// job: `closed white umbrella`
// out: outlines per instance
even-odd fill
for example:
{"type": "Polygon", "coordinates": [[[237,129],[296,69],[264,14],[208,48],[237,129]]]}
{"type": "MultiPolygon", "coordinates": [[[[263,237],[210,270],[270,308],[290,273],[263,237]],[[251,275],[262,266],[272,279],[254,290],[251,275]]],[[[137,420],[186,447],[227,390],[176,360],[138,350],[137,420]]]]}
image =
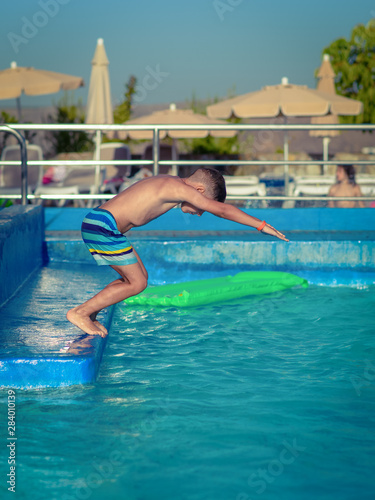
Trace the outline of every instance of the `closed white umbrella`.
{"type": "MultiPolygon", "coordinates": [[[[92,68],[90,80],[89,92],[86,110],[86,118],[85,122],[88,124],[113,124],[113,112],[111,98],[109,73],[108,69],[109,63],[104,46],[103,39],[99,37],[92,62],[92,68]]],[[[101,132],[99,129],[96,133],[95,144],[95,160],[100,160],[101,132]]],[[[96,168],[95,185],[99,188],[100,168],[99,163],[96,168]]]]}
{"type": "MultiPolygon", "coordinates": [[[[324,53],[322,64],[317,75],[318,79],[317,90],[331,94],[336,94],[335,83],[334,85],[335,74],[331,65],[329,55],[324,53]]],[[[321,137],[323,138],[323,160],[328,162],[328,149],[331,138],[339,135],[339,131],[335,130],[312,130],[309,132],[310,136],[321,137]]],[[[314,117],[310,120],[312,124],[338,124],[339,120],[338,116],[334,114],[330,114],[322,117],[314,117]]],[[[323,169],[323,173],[326,174],[326,166],[324,163],[323,169]]]]}
{"type": "Polygon", "coordinates": [[[97,45],[92,62],[92,66],[89,89],[88,99],[86,109],[86,123],[91,124],[113,124],[113,112],[111,98],[109,73],[108,69],[109,63],[104,46],[103,38],[99,38],[97,41],[97,45]]]}

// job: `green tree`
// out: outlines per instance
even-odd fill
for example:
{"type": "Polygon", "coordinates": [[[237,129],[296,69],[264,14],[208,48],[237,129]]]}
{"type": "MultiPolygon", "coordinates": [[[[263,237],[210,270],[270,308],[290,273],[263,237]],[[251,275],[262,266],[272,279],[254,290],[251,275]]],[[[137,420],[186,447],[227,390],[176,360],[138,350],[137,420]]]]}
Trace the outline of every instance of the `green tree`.
{"type": "MultiPolygon", "coordinates": [[[[93,146],[93,142],[87,132],[83,131],[73,132],[75,131],[51,131],[49,135],[54,151],[54,154],[73,152],[83,152],[92,150],[93,146]]],[[[69,97],[66,93],[63,98],[61,98],[56,107],[56,111],[54,115],[49,115],[48,118],[49,123],[66,124],[76,123],[77,124],[83,124],[85,121],[85,116],[81,102],[75,103],[69,97]]]]}
{"type": "Polygon", "coordinates": [[[114,109],[114,122],[120,124],[125,122],[129,120],[131,116],[132,110],[133,96],[137,90],[135,89],[137,81],[136,77],[131,75],[128,82],[125,86],[124,101],[120,104],[114,109]]]}
{"type": "Polygon", "coordinates": [[[239,154],[239,148],[237,136],[235,136],[232,138],[215,138],[211,136],[207,136],[206,138],[200,138],[188,140],[185,140],[185,143],[188,149],[194,154],[226,155],[235,154],[239,154]]]}
{"type": "Polygon", "coordinates": [[[372,18],[367,25],[359,24],[353,28],[350,39],[341,38],[336,40],[324,49],[323,53],[329,54],[331,58],[331,63],[336,75],[336,89],[337,93],[346,97],[360,100],[363,104],[363,112],[357,116],[339,117],[343,123],[375,123],[375,18],[372,18]]]}

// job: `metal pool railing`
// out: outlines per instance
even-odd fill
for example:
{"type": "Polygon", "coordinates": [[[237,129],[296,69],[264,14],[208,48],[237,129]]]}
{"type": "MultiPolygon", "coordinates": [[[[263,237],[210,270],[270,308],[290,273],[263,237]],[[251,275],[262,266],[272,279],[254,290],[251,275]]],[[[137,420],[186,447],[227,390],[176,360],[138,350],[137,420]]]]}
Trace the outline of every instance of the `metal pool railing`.
{"type": "MultiPolygon", "coordinates": [[[[25,138],[17,131],[6,125],[0,127],[0,131],[6,133],[13,135],[18,141],[20,146],[21,166],[21,196],[22,204],[27,204],[27,195],[28,191],[27,180],[27,151],[25,138]]],[[[19,162],[16,163],[19,164],[19,162]]]]}
{"type": "MultiPolygon", "coordinates": [[[[114,196],[113,194],[96,193],[92,194],[48,194],[34,195],[28,193],[27,184],[27,156],[25,140],[20,131],[83,131],[95,133],[95,144],[100,144],[103,133],[108,132],[136,130],[153,131],[153,160],[114,160],[106,161],[98,159],[99,149],[96,147],[95,160],[59,160],[29,161],[30,166],[34,164],[49,166],[63,165],[68,166],[85,166],[96,165],[99,171],[101,166],[110,165],[148,165],[152,166],[154,176],[158,174],[160,165],[173,166],[240,166],[253,165],[284,166],[284,178],[285,194],[278,196],[237,195],[227,197],[228,200],[303,201],[360,201],[373,201],[375,196],[349,197],[305,196],[290,196],[288,191],[289,181],[289,168],[290,164],[303,166],[315,164],[323,166],[337,165],[338,161],[320,160],[291,160],[287,157],[289,148],[284,147],[284,160],[159,160],[159,131],[170,130],[208,130],[206,125],[135,125],[53,124],[11,124],[0,127],[0,132],[7,132],[13,134],[19,142],[21,147],[22,180],[20,194],[1,194],[2,199],[20,199],[24,205],[30,200],[38,199],[45,200],[65,199],[74,200],[89,200],[108,199],[114,196]]],[[[371,131],[375,130],[375,124],[352,124],[348,125],[334,124],[330,125],[296,124],[228,124],[219,125],[210,125],[209,130],[265,131],[270,130],[287,132],[292,131],[317,130],[321,131],[330,130],[346,131],[350,130],[371,131]]],[[[375,160],[339,161],[340,164],[375,165],[375,160]]],[[[19,165],[20,161],[0,161],[0,165],[12,164],[19,165]]]]}

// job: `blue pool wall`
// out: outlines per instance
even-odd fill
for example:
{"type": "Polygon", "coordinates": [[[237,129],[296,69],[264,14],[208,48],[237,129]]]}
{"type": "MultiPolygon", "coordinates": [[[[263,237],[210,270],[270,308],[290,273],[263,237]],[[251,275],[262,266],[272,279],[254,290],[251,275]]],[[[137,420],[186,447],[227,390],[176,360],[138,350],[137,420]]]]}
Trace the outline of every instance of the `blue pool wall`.
{"type": "MultiPolygon", "coordinates": [[[[352,209],[324,208],[300,208],[298,209],[242,209],[245,213],[266,221],[281,231],[375,231],[375,208],[352,209]]],[[[242,231],[247,228],[237,223],[216,217],[206,212],[200,217],[182,213],[180,209],[174,209],[144,226],[132,229],[132,232],[144,231],[242,231]]],[[[45,213],[45,231],[80,231],[82,220],[89,210],[82,208],[46,208],[45,213]]]]}
{"type": "Polygon", "coordinates": [[[32,273],[42,265],[43,253],[44,227],[43,208],[40,206],[23,206],[19,205],[5,208],[0,211],[0,306],[5,303],[28,278],[32,273]]]}
{"type": "MultiPolygon", "coordinates": [[[[162,273],[164,269],[184,270],[187,265],[196,269],[237,270],[265,269],[285,271],[355,269],[359,271],[375,271],[375,238],[374,209],[264,209],[246,210],[252,215],[269,223],[286,234],[290,241],[289,243],[259,233],[255,230],[227,220],[221,219],[207,213],[200,217],[184,214],[179,210],[173,210],[142,227],[132,229],[128,235],[149,271],[150,278],[162,273]]],[[[74,261],[95,264],[82,241],[79,232],[81,222],[87,211],[82,209],[71,209],[63,214],[56,209],[46,210],[47,252],[50,259],[57,262],[74,261]],[[72,232],[69,240],[60,234],[62,230],[72,232]]]]}

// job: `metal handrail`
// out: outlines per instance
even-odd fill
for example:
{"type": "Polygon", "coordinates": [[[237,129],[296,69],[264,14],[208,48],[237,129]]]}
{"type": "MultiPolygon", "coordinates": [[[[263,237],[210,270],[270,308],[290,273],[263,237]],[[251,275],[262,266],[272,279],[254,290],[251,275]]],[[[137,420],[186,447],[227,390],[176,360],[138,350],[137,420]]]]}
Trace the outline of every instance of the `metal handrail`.
{"type": "Polygon", "coordinates": [[[206,125],[202,124],[139,124],[114,124],[110,125],[100,124],[29,124],[23,123],[21,124],[10,124],[6,125],[16,130],[65,130],[94,131],[99,130],[104,131],[151,130],[339,130],[343,131],[348,130],[375,130],[375,124],[236,124],[230,123],[206,125]]]}
{"type": "MultiPolygon", "coordinates": [[[[227,195],[225,200],[244,200],[279,201],[340,201],[374,201],[374,196],[350,197],[315,196],[310,195],[308,196],[288,196],[282,195],[278,196],[272,195],[261,196],[257,195],[227,195]]],[[[86,201],[95,200],[109,200],[115,196],[114,194],[104,193],[98,193],[96,194],[46,194],[36,195],[32,194],[28,195],[28,200],[88,200],[86,201]]],[[[15,195],[1,194],[1,198],[6,199],[21,199],[21,195],[15,195]]]]}
{"type": "MultiPolygon", "coordinates": [[[[179,165],[186,166],[199,164],[212,165],[273,165],[282,165],[286,163],[297,165],[338,165],[350,164],[363,165],[375,165],[375,157],[374,160],[342,160],[338,161],[326,160],[328,161],[320,160],[241,160],[158,160],[159,165],[179,165]]],[[[132,160],[31,160],[26,163],[30,165],[39,165],[54,166],[62,165],[71,166],[78,165],[83,166],[102,165],[129,165],[146,164],[153,165],[154,161],[141,159],[138,160],[134,159],[132,160]]],[[[8,161],[0,160],[0,165],[19,165],[20,161],[14,160],[8,161]]]]}
{"type": "MultiPolygon", "coordinates": [[[[17,130],[13,129],[7,125],[0,126],[0,131],[7,133],[9,133],[15,137],[18,141],[20,146],[21,156],[21,199],[23,205],[27,204],[27,194],[28,190],[27,179],[27,151],[25,138],[20,134],[17,130]]],[[[15,162],[18,164],[20,162],[15,162]]]]}
{"type": "MultiPolygon", "coordinates": [[[[153,165],[154,176],[159,172],[159,165],[207,165],[283,165],[288,170],[289,164],[300,165],[337,165],[338,161],[310,160],[191,160],[159,160],[159,131],[168,130],[210,130],[214,131],[227,130],[247,131],[262,130],[286,131],[293,130],[333,130],[344,131],[353,130],[370,131],[375,130],[375,124],[238,124],[227,123],[220,125],[169,125],[165,124],[139,125],[114,124],[112,125],[92,124],[10,124],[0,127],[0,131],[7,131],[16,136],[21,145],[22,178],[21,191],[22,204],[26,204],[28,199],[57,199],[52,195],[27,195],[27,160],[23,155],[22,150],[26,151],[25,140],[18,130],[37,130],[42,131],[55,130],[86,131],[98,133],[112,131],[153,131],[153,160],[147,160],[80,160],[55,160],[29,161],[30,165],[62,165],[71,166],[78,165],[82,166],[99,165],[153,165]]],[[[262,197],[252,195],[250,199],[269,200],[330,200],[324,196],[317,197],[269,196],[262,197]]],[[[57,195],[61,199],[109,199],[112,195],[95,194],[91,195],[71,195],[57,195]]],[[[355,165],[367,165],[375,163],[375,157],[374,161],[368,160],[356,160],[355,165]]],[[[228,196],[228,199],[249,199],[249,196],[228,196]]],[[[20,164],[16,161],[0,161],[0,165],[9,164],[20,164]]],[[[2,198],[20,199],[17,195],[2,195],[2,198]]],[[[372,197],[356,197],[356,201],[361,200],[365,201],[372,200],[372,197]]],[[[340,164],[352,164],[353,161],[340,161],[340,164]]],[[[342,198],[349,201],[351,198],[342,198]]],[[[340,198],[334,198],[337,202],[340,198]]]]}

